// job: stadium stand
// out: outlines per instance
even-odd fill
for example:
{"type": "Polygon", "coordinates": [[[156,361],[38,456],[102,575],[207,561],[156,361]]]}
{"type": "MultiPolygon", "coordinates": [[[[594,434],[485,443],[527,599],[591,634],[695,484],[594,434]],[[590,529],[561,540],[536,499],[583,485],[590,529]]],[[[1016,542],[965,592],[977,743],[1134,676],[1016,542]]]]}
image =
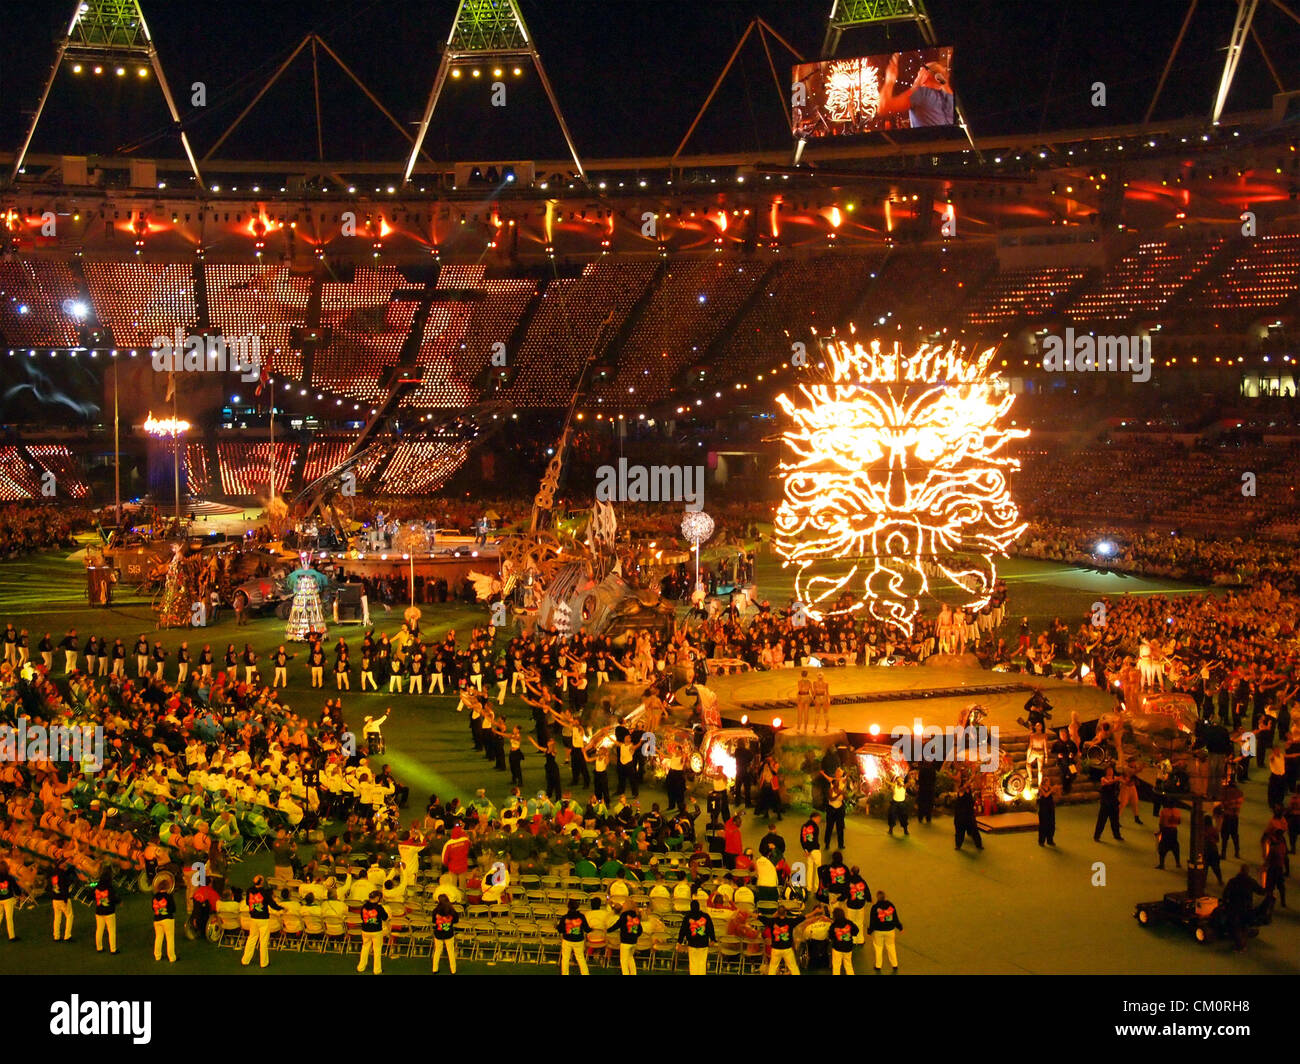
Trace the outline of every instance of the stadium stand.
{"type": "Polygon", "coordinates": [[[874,254],[827,254],[785,261],[765,281],[762,292],[739,321],[732,336],[723,338],[713,370],[720,378],[752,372],[755,367],[767,366],[789,357],[793,341],[807,341],[812,330],[823,336],[849,323],[849,316],[872,274],[882,269],[884,251],[874,254]]]}
{"type": "MultiPolygon", "coordinates": [[[[217,447],[223,493],[229,496],[252,496],[266,494],[273,446],[268,442],[252,442],[232,440],[219,440],[217,447]]],[[[284,493],[291,481],[299,447],[296,443],[277,441],[274,445],[275,467],[275,490],[284,493]]]]}
{"type": "Polygon", "coordinates": [[[29,444],[26,451],[42,470],[53,474],[58,494],[77,500],[84,499],[89,493],[89,487],[80,472],[77,461],[71,449],[67,445],[53,444],[29,444]]]}
{"type": "Polygon", "coordinates": [[[1214,237],[1204,240],[1176,242],[1164,240],[1145,242],[1106,271],[1095,289],[1080,296],[1070,309],[1070,316],[1085,321],[1126,321],[1140,315],[1157,315],[1194,279],[1224,245],[1223,238],[1214,237]]]}
{"type": "Polygon", "coordinates": [[[261,342],[263,362],[275,373],[298,379],[302,372],[301,352],[291,346],[291,330],[296,326],[303,326],[312,280],[310,276],[291,273],[287,267],[232,264],[204,264],[210,318],[213,326],[230,338],[258,336],[261,342]]]}
{"type": "Polygon", "coordinates": [[[467,446],[461,442],[405,440],[398,443],[393,450],[391,459],[380,479],[379,491],[396,494],[416,494],[434,492],[444,485],[467,458],[467,446]]]}
{"type": "Polygon", "coordinates": [[[1073,289],[1088,273],[1085,269],[1074,267],[1047,267],[1040,269],[1010,270],[1002,271],[990,278],[971,300],[965,314],[965,323],[972,328],[1007,325],[1020,319],[1033,320],[1044,316],[1062,304],[1073,289]]]}
{"type": "Polygon", "coordinates": [[[731,260],[699,260],[674,263],[659,279],[643,311],[618,352],[618,368],[611,381],[593,389],[597,402],[616,407],[643,406],[646,395],[661,396],[671,391],[671,383],[678,371],[700,356],[756,288],[767,270],[764,264],[731,260]]]}
{"type": "Polygon", "coordinates": [[[559,278],[550,280],[539,298],[539,303],[518,354],[519,370],[506,394],[519,405],[548,406],[567,404],[581,366],[590,354],[603,328],[616,335],[657,269],[656,263],[635,261],[619,262],[602,260],[586,265],[580,278],[559,278]]]}
{"type": "Polygon", "coordinates": [[[9,346],[72,346],[78,343],[79,321],[75,309],[83,298],[77,279],[68,263],[51,259],[24,257],[0,259],[0,336],[9,346]]]}
{"type": "Polygon", "coordinates": [[[83,267],[89,292],[99,322],[108,327],[115,344],[124,347],[152,347],[157,336],[172,338],[177,327],[187,332],[194,326],[197,315],[192,266],[188,264],[132,263],[101,261],[87,261],[83,267]]]}
{"type": "Polygon", "coordinates": [[[400,273],[393,267],[358,267],[351,283],[327,281],[322,284],[320,325],[332,329],[332,342],[315,350],[312,379],[313,386],[369,403],[382,399],[384,394],[381,384],[384,370],[396,362],[410,330],[417,304],[407,301],[392,302],[392,293],[405,283],[400,273]]]}
{"type": "Polygon", "coordinates": [[[23,457],[20,448],[13,446],[2,446],[0,450],[0,501],[12,501],[36,498],[39,490],[39,482],[36,474],[23,457]]]}

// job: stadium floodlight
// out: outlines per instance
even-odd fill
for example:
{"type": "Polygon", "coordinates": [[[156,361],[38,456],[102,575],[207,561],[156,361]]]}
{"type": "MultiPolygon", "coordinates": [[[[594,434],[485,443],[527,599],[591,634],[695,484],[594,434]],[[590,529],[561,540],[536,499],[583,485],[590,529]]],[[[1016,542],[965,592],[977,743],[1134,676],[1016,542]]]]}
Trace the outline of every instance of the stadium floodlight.
{"type": "Polygon", "coordinates": [[[127,64],[138,64],[143,77],[152,68],[198,186],[203,189],[204,184],[187,135],[181,127],[181,118],[164,73],[138,0],[84,0],[76,5],[67,29],[58,45],[56,56],[21,146],[14,156],[10,181],[16,183],[57,75],[65,59],[73,62],[73,73],[79,73],[83,63],[94,63],[93,73],[102,76],[105,64],[111,63],[119,77],[125,77],[127,64]]]}
{"type": "MultiPolygon", "coordinates": [[[[527,60],[531,62],[550,104],[580,177],[585,183],[586,177],[581,160],[531,34],[525,23],[517,0],[460,0],[425,109],[404,169],[402,185],[409,184],[434,112],[448,77],[460,78],[460,67],[469,68],[472,78],[483,76],[479,64],[507,60],[527,60]]],[[[503,76],[504,67],[495,64],[490,68],[496,78],[503,76]]],[[[513,71],[517,77],[522,73],[522,66],[514,66],[513,71]]]]}

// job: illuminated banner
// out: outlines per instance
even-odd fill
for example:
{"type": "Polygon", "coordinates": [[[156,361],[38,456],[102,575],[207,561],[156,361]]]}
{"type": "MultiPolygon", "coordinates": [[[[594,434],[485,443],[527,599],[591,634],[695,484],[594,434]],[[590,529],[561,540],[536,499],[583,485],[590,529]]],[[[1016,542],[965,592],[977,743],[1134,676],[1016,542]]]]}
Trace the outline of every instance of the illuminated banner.
{"type": "Polygon", "coordinates": [[[928,127],[946,127],[956,125],[955,101],[951,76],[953,48],[939,47],[856,58],[826,60],[794,66],[792,81],[792,121],[794,137],[806,139],[928,127]]]}

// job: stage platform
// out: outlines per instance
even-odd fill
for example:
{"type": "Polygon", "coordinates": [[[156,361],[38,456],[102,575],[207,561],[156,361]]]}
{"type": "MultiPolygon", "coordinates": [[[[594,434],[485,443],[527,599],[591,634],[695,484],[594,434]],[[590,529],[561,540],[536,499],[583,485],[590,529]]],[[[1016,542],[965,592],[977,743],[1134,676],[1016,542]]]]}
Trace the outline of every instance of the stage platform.
{"type": "MultiPolygon", "coordinates": [[[[811,678],[822,671],[830,686],[829,736],[871,734],[873,726],[886,737],[895,727],[913,728],[919,719],[922,725],[956,726],[960,711],[975,701],[987,710],[986,724],[1017,734],[1025,734],[1016,718],[1024,716],[1024,704],[1034,688],[1042,688],[1053,706],[1052,726],[1065,726],[1074,710],[1083,722],[1112,709],[1112,700],[1099,688],[1024,674],[992,672],[977,668],[942,665],[914,666],[850,666],[808,670],[811,678]]],[[[788,668],[779,670],[742,672],[710,677],[709,686],[719,697],[719,708],[724,717],[769,725],[779,718],[784,728],[794,726],[795,696],[801,669],[788,668]]]]}
{"type": "Polygon", "coordinates": [[[981,833],[1000,834],[1037,831],[1038,825],[1037,812],[1008,812],[977,816],[976,821],[981,833]]]}

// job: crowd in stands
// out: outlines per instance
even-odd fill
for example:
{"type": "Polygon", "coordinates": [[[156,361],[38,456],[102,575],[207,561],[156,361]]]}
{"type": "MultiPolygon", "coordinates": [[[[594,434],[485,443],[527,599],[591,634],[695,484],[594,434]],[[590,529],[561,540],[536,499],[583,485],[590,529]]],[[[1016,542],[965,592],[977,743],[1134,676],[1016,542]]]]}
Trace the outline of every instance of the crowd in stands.
{"type": "Polygon", "coordinates": [[[1035,521],[1027,529],[1014,551],[1019,556],[1080,565],[1103,567],[1142,575],[1184,579],[1206,584],[1253,585],[1261,581],[1294,593],[1300,568],[1300,553],[1289,543],[1245,540],[1237,536],[1227,540],[1153,531],[1137,533],[1100,524],[1087,529],[1035,521]]]}
{"type": "Polygon", "coordinates": [[[74,535],[93,526],[94,519],[91,511],[85,508],[19,503],[0,504],[0,559],[10,559],[42,551],[57,549],[71,549],[75,546],[74,535]]]}

